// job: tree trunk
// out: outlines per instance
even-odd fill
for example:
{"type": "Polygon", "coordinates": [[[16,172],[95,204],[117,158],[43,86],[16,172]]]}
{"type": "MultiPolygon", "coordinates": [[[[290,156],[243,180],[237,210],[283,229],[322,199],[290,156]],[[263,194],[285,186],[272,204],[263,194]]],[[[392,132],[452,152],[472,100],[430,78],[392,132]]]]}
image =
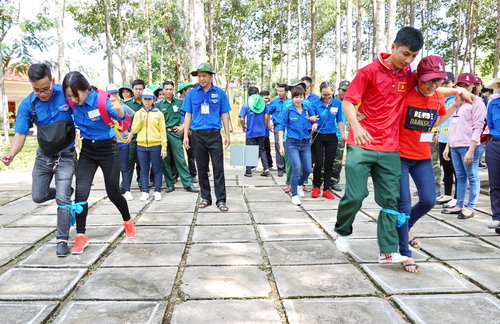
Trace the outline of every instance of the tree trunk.
{"type": "Polygon", "coordinates": [[[112,54],[113,56],[112,47],[112,43],[111,33],[110,28],[111,30],[111,25],[109,13],[109,0],[104,0],[104,6],[103,11],[104,9],[105,23],[106,48],[106,53],[108,65],[108,82],[110,83],[114,83],[114,79],[113,77],[114,73],[114,68],[112,54]]]}
{"type": "Polygon", "coordinates": [[[178,81],[182,82],[185,81],[185,75],[181,57],[176,40],[175,39],[173,32],[173,28],[169,27],[173,24],[167,24],[168,27],[164,28],[172,44],[172,48],[174,52],[175,61],[176,65],[176,70],[178,78],[178,81]]]}
{"type": "Polygon", "coordinates": [[[311,0],[311,43],[310,62],[311,62],[310,69],[310,76],[312,80],[311,89],[314,89],[314,87],[316,80],[315,57],[316,59],[316,5],[315,0],[311,0]]]}
{"type": "Polygon", "coordinates": [[[473,10],[474,0],[469,0],[468,3],[466,21],[467,30],[466,39],[466,43],[465,50],[463,58],[463,63],[461,71],[463,72],[466,64],[470,60],[471,54],[472,35],[473,29],[473,10]]]}
{"type": "Polygon", "coordinates": [[[280,55],[279,53],[280,61],[280,82],[283,82],[283,28],[280,24],[280,55]]]}
{"type": "Polygon", "coordinates": [[[210,63],[212,67],[214,63],[214,42],[213,21],[213,0],[207,0],[208,22],[209,43],[209,65],[210,63]]]}
{"type": "Polygon", "coordinates": [[[362,5],[362,0],[357,0],[357,12],[356,33],[356,70],[359,70],[361,67],[362,45],[362,40],[363,36],[361,31],[362,13],[363,8],[362,5]]]}
{"type": "Polygon", "coordinates": [[[389,10],[388,15],[387,32],[387,36],[386,50],[389,50],[395,38],[396,30],[396,0],[389,0],[389,10]]]}
{"type": "MultiPolygon", "coordinates": [[[[261,64],[260,83],[261,90],[263,88],[264,84],[264,56],[265,40],[264,35],[262,35],[261,40],[261,61],[260,59],[261,64]]],[[[261,30],[263,31],[263,27],[261,30]]]]}
{"type": "Polygon", "coordinates": [[[410,0],[410,11],[409,15],[410,19],[410,25],[411,27],[415,27],[415,4],[416,0],[410,0]]]}
{"type": "Polygon", "coordinates": [[[191,51],[191,71],[196,70],[199,63],[207,62],[205,31],[204,8],[204,0],[191,0],[192,7],[190,11],[192,15],[191,19],[191,23],[193,26],[192,34],[193,38],[193,47],[191,51]]]}
{"type": "Polygon", "coordinates": [[[494,60],[494,67],[493,78],[495,78],[500,77],[499,73],[500,57],[500,51],[498,50],[500,47],[500,0],[497,0],[497,27],[496,44],[496,48],[494,60]]]}
{"type": "Polygon", "coordinates": [[[125,48],[125,43],[126,41],[124,36],[123,25],[123,21],[121,11],[121,0],[117,0],[117,15],[119,32],[120,50],[120,72],[122,80],[122,85],[128,84],[127,75],[126,63],[125,59],[126,55],[125,48]]]}
{"type": "Polygon", "coordinates": [[[377,56],[378,55],[377,50],[377,46],[376,46],[378,35],[379,30],[376,28],[377,20],[377,0],[372,0],[373,20],[373,28],[372,47],[371,46],[372,54],[372,59],[375,59],[377,56]]]}
{"type": "Polygon", "coordinates": [[[301,52],[302,48],[301,47],[301,13],[300,0],[297,0],[297,13],[298,21],[298,25],[297,44],[298,42],[297,49],[298,54],[297,57],[298,57],[297,62],[297,78],[301,78],[301,61],[302,57],[301,52]]]}
{"type": "Polygon", "coordinates": [[[291,83],[290,82],[290,76],[289,69],[291,50],[291,45],[290,47],[291,39],[291,1],[288,1],[287,20],[287,51],[286,72],[286,76],[287,84],[291,83]]]}
{"type": "Polygon", "coordinates": [[[375,41],[374,48],[374,58],[376,58],[378,54],[385,51],[385,43],[386,45],[385,38],[385,0],[376,0],[376,12],[374,26],[376,38],[373,40],[375,41]]]}
{"type": "Polygon", "coordinates": [[[341,21],[340,8],[341,4],[340,0],[336,0],[336,8],[335,17],[336,19],[335,24],[336,28],[335,35],[335,73],[334,71],[335,76],[334,81],[335,79],[335,84],[339,84],[341,77],[341,25],[341,21]]]}
{"type": "Polygon", "coordinates": [[[272,92],[271,91],[272,87],[273,65],[273,51],[274,45],[273,47],[274,37],[274,32],[272,28],[271,28],[270,32],[269,51],[269,66],[268,68],[269,72],[269,76],[268,91],[272,92]]]}
{"type": "Polygon", "coordinates": [[[352,1],[347,1],[346,21],[347,41],[346,48],[347,46],[346,55],[346,56],[345,79],[350,80],[352,75],[352,53],[353,49],[352,30],[352,1]]]}
{"type": "Polygon", "coordinates": [[[63,31],[64,9],[64,0],[56,0],[56,12],[57,30],[58,52],[58,82],[61,83],[63,78],[65,74],[65,66],[64,49],[65,45],[63,35],[63,31]]]}

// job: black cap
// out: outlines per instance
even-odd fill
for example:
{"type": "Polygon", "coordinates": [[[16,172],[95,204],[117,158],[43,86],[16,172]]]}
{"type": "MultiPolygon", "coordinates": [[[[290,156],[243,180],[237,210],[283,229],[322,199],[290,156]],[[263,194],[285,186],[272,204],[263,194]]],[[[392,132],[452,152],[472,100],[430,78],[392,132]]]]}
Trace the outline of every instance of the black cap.
{"type": "Polygon", "coordinates": [[[350,84],[350,81],[341,81],[338,88],[339,89],[347,90],[350,84]]]}
{"type": "Polygon", "coordinates": [[[455,77],[453,73],[451,72],[446,72],[447,76],[447,80],[444,81],[446,82],[455,82],[455,77]]]}

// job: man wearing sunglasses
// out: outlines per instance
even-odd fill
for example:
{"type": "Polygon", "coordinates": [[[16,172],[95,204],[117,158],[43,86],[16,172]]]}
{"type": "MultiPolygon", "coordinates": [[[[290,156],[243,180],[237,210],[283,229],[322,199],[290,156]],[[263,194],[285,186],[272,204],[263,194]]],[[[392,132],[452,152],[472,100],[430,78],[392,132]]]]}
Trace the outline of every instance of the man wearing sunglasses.
{"type": "Polygon", "coordinates": [[[75,131],[72,117],[72,113],[60,84],[54,84],[50,68],[47,64],[32,64],[28,71],[28,76],[32,86],[33,92],[23,100],[19,106],[16,119],[15,133],[10,148],[10,152],[0,157],[1,161],[8,167],[15,157],[23,148],[27,135],[32,124],[37,125],[37,138],[39,146],[36,153],[35,162],[32,173],[33,177],[32,184],[32,198],[35,203],[41,203],[55,198],[58,206],[57,215],[57,257],[64,257],[69,255],[68,242],[70,226],[71,195],[72,191],[71,184],[76,165],[76,158],[74,146],[75,131]],[[50,183],[55,176],[55,188],[50,188],[50,183]]]}

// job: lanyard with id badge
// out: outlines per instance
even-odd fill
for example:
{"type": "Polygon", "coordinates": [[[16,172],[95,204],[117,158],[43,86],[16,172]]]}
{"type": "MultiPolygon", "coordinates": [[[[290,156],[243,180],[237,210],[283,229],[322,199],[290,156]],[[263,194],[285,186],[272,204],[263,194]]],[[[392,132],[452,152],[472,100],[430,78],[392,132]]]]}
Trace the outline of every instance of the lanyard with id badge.
{"type": "Polygon", "coordinates": [[[426,99],[428,108],[423,108],[408,106],[408,110],[404,127],[408,129],[414,130],[421,131],[420,138],[420,142],[432,142],[434,134],[431,131],[434,124],[438,116],[439,102],[437,97],[437,93],[435,93],[436,99],[438,106],[436,110],[434,110],[430,101],[427,96],[423,95],[417,87],[417,91],[426,99]]]}
{"type": "Polygon", "coordinates": [[[210,110],[209,105],[207,101],[204,101],[201,105],[201,114],[210,114],[210,110]]]}

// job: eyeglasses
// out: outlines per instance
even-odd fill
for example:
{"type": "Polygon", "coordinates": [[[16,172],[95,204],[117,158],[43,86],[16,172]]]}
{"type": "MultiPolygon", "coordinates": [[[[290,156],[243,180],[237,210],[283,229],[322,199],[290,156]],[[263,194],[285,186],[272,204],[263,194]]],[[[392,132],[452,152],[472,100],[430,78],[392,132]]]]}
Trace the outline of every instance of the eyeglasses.
{"type": "Polygon", "coordinates": [[[325,98],[332,98],[333,96],[333,94],[322,94],[322,97],[325,98]]]}
{"type": "Polygon", "coordinates": [[[434,85],[438,86],[442,85],[445,80],[441,78],[437,78],[439,79],[434,79],[427,81],[423,82],[424,85],[429,85],[436,84],[434,85]]]}
{"type": "Polygon", "coordinates": [[[52,90],[52,83],[51,81],[50,88],[45,90],[39,91],[37,91],[33,90],[33,93],[37,95],[42,94],[40,93],[49,94],[52,90]]]}

